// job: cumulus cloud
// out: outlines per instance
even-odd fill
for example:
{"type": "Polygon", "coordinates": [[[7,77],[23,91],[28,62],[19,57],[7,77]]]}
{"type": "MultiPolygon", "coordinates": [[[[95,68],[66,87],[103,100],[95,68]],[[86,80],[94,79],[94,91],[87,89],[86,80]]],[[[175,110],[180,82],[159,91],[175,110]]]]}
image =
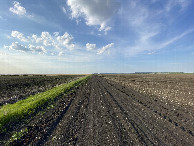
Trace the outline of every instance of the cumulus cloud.
{"type": "MultiPolygon", "coordinates": [[[[18,31],[12,31],[10,37],[13,37],[18,39],[21,43],[25,42],[25,43],[27,42],[34,45],[29,45],[28,49],[32,52],[43,53],[43,54],[47,52],[46,49],[46,47],[50,47],[54,48],[58,51],[63,52],[62,50],[71,50],[75,49],[75,44],[73,43],[74,39],[73,36],[66,32],[62,35],[59,35],[59,32],[55,32],[52,34],[51,34],[48,32],[42,32],[41,35],[32,34],[31,36],[26,36],[22,33],[18,31]]],[[[15,43],[9,48],[12,48],[18,44],[19,46],[18,42],[16,45],[15,43]]],[[[18,49],[13,49],[16,50],[20,50],[18,49]]],[[[22,46],[19,47],[22,48],[22,46]]],[[[25,50],[24,47],[23,50],[25,50]]],[[[27,47],[26,50],[27,52],[27,47]]]]}
{"type": "Polygon", "coordinates": [[[64,46],[69,49],[72,50],[75,48],[75,44],[72,43],[73,39],[74,39],[72,35],[71,35],[66,32],[66,34],[65,32],[63,36],[58,36],[57,39],[58,43],[63,46],[64,46]]]}
{"type": "Polygon", "coordinates": [[[108,31],[112,28],[109,25],[111,18],[117,11],[119,7],[118,1],[114,0],[77,0],[67,0],[67,4],[70,8],[71,10],[71,14],[72,18],[78,19],[80,17],[84,18],[88,26],[100,26],[99,29],[99,31],[108,31]]]}
{"type": "Polygon", "coordinates": [[[16,1],[14,1],[13,4],[14,6],[9,8],[9,12],[10,11],[13,13],[21,16],[26,14],[26,9],[23,7],[22,7],[20,3],[16,1]]]}
{"type": "Polygon", "coordinates": [[[45,48],[43,47],[45,46],[34,46],[30,44],[29,45],[29,49],[33,52],[35,52],[41,54],[45,54],[47,52],[45,48]]]}
{"type": "Polygon", "coordinates": [[[50,34],[48,33],[50,32],[42,32],[41,35],[41,39],[43,43],[44,46],[52,46],[53,40],[50,34]]]}
{"type": "Polygon", "coordinates": [[[31,52],[35,53],[44,54],[46,53],[46,49],[42,46],[34,46],[30,44],[29,45],[28,47],[20,44],[18,42],[14,42],[9,46],[4,46],[4,48],[11,50],[15,50],[23,52],[31,52]]]}
{"type": "Polygon", "coordinates": [[[35,43],[40,43],[42,40],[42,38],[37,36],[38,35],[33,34],[31,37],[27,37],[30,38],[31,41],[35,43]]]}
{"type": "Polygon", "coordinates": [[[109,44],[105,46],[104,46],[97,51],[97,54],[103,54],[103,53],[114,45],[114,43],[111,43],[109,44]]]}
{"type": "Polygon", "coordinates": [[[96,48],[96,44],[92,44],[88,43],[86,45],[86,49],[89,51],[95,49],[96,48]]]}
{"type": "Polygon", "coordinates": [[[28,47],[21,45],[17,42],[13,42],[12,45],[8,46],[4,46],[4,48],[6,48],[10,50],[16,50],[24,52],[29,52],[30,50],[28,47]]]}
{"type": "Polygon", "coordinates": [[[25,38],[23,34],[20,32],[16,31],[12,31],[11,36],[17,38],[21,41],[23,42],[27,42],[28,41],[27,38],[25,38]]]}

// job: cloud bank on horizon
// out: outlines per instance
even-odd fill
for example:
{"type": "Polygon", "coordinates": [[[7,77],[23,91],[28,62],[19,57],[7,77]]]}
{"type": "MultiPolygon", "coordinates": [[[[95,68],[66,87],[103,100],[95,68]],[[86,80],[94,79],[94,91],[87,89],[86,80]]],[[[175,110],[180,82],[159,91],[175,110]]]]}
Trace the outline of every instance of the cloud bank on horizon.
{"type": "MultiPolygon", "coordinates": [[[[27,3],[25,0],[15,1],[10,1],[2,0],[0,3],[0,29],[1,33],[0,52],[0,58],[2,57],[0,64],[5,64],[9,63],[14,69],[7,70],[4,66],[4,73],[14,72],[15,68],[22,68],[21,72],[25,71],[29,72],[33,70],[33,65],[31,69],[23,67],[21,61],[15,62],[9,55],[33,57],[34,64],[38,64],[37,60],[41,60],[50,66],[57,65],[56,73],[66,71],[72,73],[113,72],[155,71],[177,71],[194,72],[193,59],[194,46],[193,42],[194,34],[194,20],[193,16],[194,1],[186,0],[152,0],[148,1],[132,0],[121,1],[115,0],[60,0],[56,3],[54,0],[50,0],[46,2],[42,0],[29,0],[27,3]],[[80,69],[80,64],[85,67],[80,69]],[[69,67],[67,71],[65,65],[69,67]],[[75,68],[70,68],[72,64],[75,68]],[[175,66],[171,65],[178,64],[175,66]]],[[[37,65],[35,70],[39,73],[49,72],[49,69],[43,69],[37,65]]]]}

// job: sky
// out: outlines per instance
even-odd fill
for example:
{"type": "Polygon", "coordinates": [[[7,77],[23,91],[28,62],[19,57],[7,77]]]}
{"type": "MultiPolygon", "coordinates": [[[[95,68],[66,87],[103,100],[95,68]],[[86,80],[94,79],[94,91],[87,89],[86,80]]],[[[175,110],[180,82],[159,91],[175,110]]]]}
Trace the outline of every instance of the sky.
{"type": "Polygon", "coordinates": [[[194,72],[194,0],[100,0],[19,0],[15,1],[9,0],[0,0],[0,74],[79,74],[102,73],[122,73],[145,72],[194,72]]]}

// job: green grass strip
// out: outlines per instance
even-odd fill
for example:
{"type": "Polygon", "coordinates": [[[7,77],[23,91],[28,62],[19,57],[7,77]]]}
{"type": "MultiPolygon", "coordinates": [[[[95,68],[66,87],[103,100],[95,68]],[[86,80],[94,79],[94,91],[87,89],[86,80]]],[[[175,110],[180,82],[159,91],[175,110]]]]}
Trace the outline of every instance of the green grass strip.
{"type": "Polygon", "coordinates": [[[88,76],[80,78],[79,79],[66,84],[63,84],[59,86],[53,88],[49,90],[29,97],[25,99],[12,104],[3,105],[3,106],[0,110],[0,134],[3,129],[3,126],[10,122],[19,120],[33,113],[39,107],[43,105],[47,102],[54,100],[56,97],[65,92],[67,92],[73,88],[74,87],[78,85],[82,82],[87,80],[90,77],[88,76]]]}

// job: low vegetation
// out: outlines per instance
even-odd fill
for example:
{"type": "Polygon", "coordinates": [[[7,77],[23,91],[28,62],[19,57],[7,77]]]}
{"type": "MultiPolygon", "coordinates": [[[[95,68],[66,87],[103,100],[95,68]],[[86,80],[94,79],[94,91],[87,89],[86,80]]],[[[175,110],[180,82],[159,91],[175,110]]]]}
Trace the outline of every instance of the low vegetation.
{"type": "Polygon", "coordinates": [[[79,79],[66,84],[63,84],[59,86],[53,88],[47,91],[31,96],[23,100],[17,102],[13,104],[8,104],[3,106],[0,110],[0,133],[3,131],[5,131],[4,126],[8,123],[12,122],[17,121],[35,112],[37,108],[41,107],[41,106],[50,101],[53,101],[56,97],[65,92],[67,92],[71,90],[74,87],[87,80],[89,76],[87,76],[79,79]]]}
{"type": "Polygon", "coordinates": [[[85,76],[83,75],[22,75],[24,76],[18,75],[10,75],[12,76],[6,75],[8,76],[0,76],[0,107],[6,104],[12,104],[19,101],[24,99],[28,97],[39,93],[44,92],[51,89],[56,86],[63,84],[68,83],[79,78],[85,76]]]}
{"type": "Polygon", "coordinates": [[[23,129],[19,132],[14,132],[12,136],[9,140],[5,145],[9,145],[11,143],[16,140],[20,140],[22,137],[23,135],[24,137],[24,134],[28,133],[28,129],[26,128],[24,129],[23,129]]]}

